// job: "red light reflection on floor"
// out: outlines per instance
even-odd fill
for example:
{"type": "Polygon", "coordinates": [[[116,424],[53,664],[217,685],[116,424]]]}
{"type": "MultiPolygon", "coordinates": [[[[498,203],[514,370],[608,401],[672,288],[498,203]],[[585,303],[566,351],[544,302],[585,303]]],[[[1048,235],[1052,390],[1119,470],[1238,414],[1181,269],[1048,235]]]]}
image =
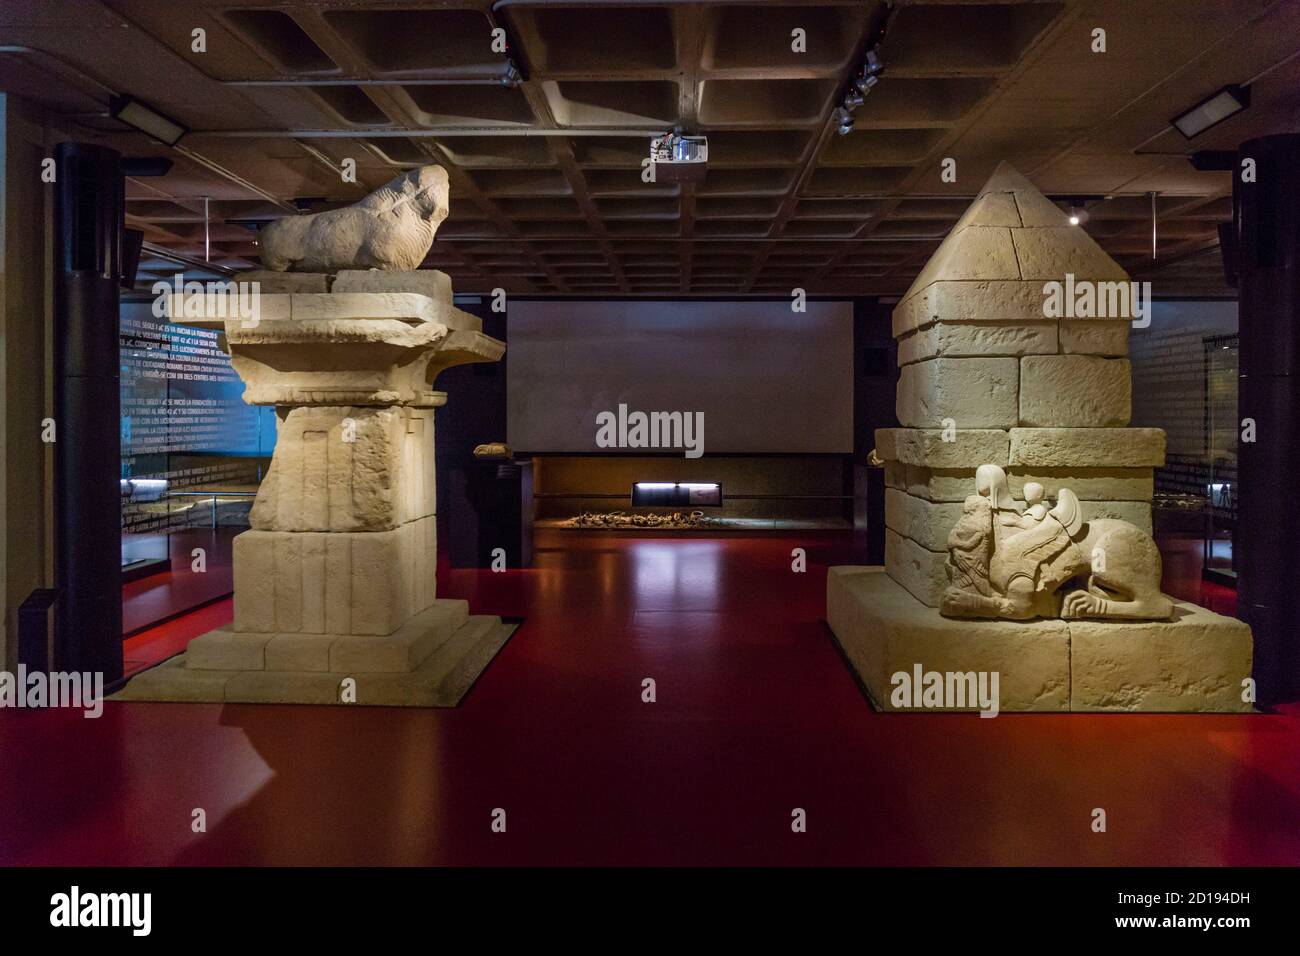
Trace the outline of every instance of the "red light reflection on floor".
{"type": "MultiPolygon", "coordinates": [[[[823,625],[826,565],[859,562],[864,543],[847,532],[718,537],[634,537],[554,531],[539,534],[536,568],[500,573],[440,568],[440,594],[469,598],[472,608],[528,618],[459,708],[447,711],[235,705],[109,704],[98,721],[69,712],[0,712],[0,745],[13,772],[0,775],[0,862],[36,864],[421,864],[1300,864],[1300,709],[1259,716],[886,715],[871,712],[823,625]],[[190,832],[194,807],[208,811],[208,833],[190,832]],[[1108,833],[1090,831],[1094,807],[1107,809],[1108,833]],[[807,573],[791,571],[791,549],[807,549],[807,573]],[[791,833],[792,809],[807,810],[808,832],[791,833]],[[507,810],[507,833],[490,832],[491,812],[507,810]],[[656,681],[657,702],[641,702],[645,678],[656,681]]],[[[230,615],[227,601],[133,639],[127,656],[165,652],[230,615]]]]}

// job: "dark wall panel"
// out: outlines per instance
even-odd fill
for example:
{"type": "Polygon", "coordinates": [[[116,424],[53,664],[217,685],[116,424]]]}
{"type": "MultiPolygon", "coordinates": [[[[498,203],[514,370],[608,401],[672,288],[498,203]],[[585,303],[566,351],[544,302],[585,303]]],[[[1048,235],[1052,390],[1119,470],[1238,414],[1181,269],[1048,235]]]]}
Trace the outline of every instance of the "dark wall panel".
{"type": "Polygon", "coordinates": [[[704,414],[704,453],[850,453],[853,449],[853,330],[851,302],[808,302],[806,313],[792,312],[790,301],[532,301],[512,301],[510,311],[512,360],[509,376],[509,439],[512,447],[525,452],[597,452],[597,414],[626,405],[629,412],[675,411],[704,414]]]}

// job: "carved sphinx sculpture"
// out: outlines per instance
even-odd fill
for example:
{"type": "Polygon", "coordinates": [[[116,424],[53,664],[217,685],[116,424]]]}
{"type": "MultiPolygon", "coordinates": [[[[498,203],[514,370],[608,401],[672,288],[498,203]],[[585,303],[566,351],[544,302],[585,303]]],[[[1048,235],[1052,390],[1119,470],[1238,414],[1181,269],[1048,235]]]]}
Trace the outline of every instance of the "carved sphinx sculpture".
{"type": "Polygon", "coordinates": [[[448,213],[448,175],[441,166],[425,166],[402,174],[351,206],[313,214],[287,217],[267,225],[259,235],[260,254],[264,267],[273,271],[330,272],[346,269],[418,270],[432,244],[436,230],[448,213]]]}
{"type": "Polygon", "coordinates": [[[950,584],[940,600],[940,612],[947,617],[1025,619],[1044,617],[1149,620],[1170,618],[1174,605],[1160,590],[1161,557],[1151,536],[1131,523],[1116,519],[1083,520],[1077,495],[1062,487],[1055,506],[1047,511],[1041,485],[1026,483],[1027,509],[1021,514],[1011,497],[1005,472],[998,465],[984,464],[976,471],[976,493],[964,501],[962,514],[949,535],[947,568],[950,584]]]}

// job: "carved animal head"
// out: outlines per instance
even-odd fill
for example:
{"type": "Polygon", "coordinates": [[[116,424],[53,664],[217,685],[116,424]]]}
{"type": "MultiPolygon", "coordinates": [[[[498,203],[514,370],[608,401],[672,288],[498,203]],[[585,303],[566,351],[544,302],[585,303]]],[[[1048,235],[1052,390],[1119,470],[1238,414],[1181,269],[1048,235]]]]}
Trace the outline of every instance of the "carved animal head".
{"type": "Polygon", "coordinates": [[[969,552],[982,551],[992,552],[992,506],[988,498],[981,495],[969,495],[963,505],[962,514],[950,532],[947,544],[950,550],[969,552]]]}
{"type": "Polygon", "coordinates": [[[1009,490],[1009,483],[1004,470],[996,464],[982,464],[976,470],[976,493],[987,498],[993,507],[1004,510],[1014,509],[1015,505],[1009,490]]]}
{"type": "Polygon", "coordinates": [[[355,205],[377,215],[399,212],[408,209],[420,218],[432,223],[435,228],[446,217],[448,210],[448,176],[445,168],[430,165],[411,170],[398,176],[363,199],[355,205]]]}
{"type": "Polygon", "coordinates": [[[984,595],[990,594],[989,571],[993,551],[992,506],[987,498],[979,495],[971,495],[964,501],[962,514],[951,531],[947,540],[949,550],[946,565],[948,577],[953,586],[960,590],[971,590],[984,595]]]}
{"type": "Polygon", "coordinates": [[[423,218],[429,219],[436,215],[438,223],[446,216],[448,207],[448,174],[443,167],[430,165],[412,171],[406,175],[414,178],[412,202],[423,218]]]}

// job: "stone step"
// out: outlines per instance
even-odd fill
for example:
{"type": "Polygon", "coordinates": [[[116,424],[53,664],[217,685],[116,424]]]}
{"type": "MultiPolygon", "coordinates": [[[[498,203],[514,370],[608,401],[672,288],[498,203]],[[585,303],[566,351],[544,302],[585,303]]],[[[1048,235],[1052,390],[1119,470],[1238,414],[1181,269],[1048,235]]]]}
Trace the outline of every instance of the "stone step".
{"type": "Polygon", "coordinates": [[[339,636],[331,645],[329,655],[329,670],[336,673],[412,672],[439,647],[452,638],[468,619],[468,603],[464,601],[445,601],[436,603],[392,634],[383,636],[357,635],[339,636]]]}
{"type": "Polygon", "coordinates": [[[265,648],[272,638],[270,634],[239,632],[228,626],[204,634],[190,641],[185,657],[187,667],[194,670],[228,671],[265,669],[265,648]]]}
{"type": "Polygon", "coordinates": [[[320,704],[325,705],[455,707],[518,626],[513,623],[504,623],[496,616],[472,615],[413,670],[406,672],[366,672],[198,669],[187,666],[188,652],[136,676],[112,699],[126,701],[163,701],[320,704]],[[344,702],[341,698],[345,680],[355,681],[355,701],[344,702]]]}
{"type": "Polygon", "coordinates": [[[110,697],[111,700],[132,701],[224,702],[225,684],[239,671],[229,670],[192,669],[186,666],[188,654],[184,653],[175,656],[131,678],[125,687],[110,697]]]}
{"type": "Polygon", "coordinates": [[[484,660],[475,653],[487,648],[486,638],[503,625],[500,617],[495,615],[474,615],[441,646],[430,657],[427,662],[431,666],[421,669],[442,688],[462,687],[461,693],[465,692],[490,659],[490,655],[484,660]]]}
{"type": "Polygon", "coordinates": [[[190,642],[186,653],[187,667],[194,670],[349,672],[410,672],[469,620],[467,601],[452,599],[439,599],[391,633],[380,635],[347,635],[312,633],[276,633],[240,632],[229,626],[204,634],[190,642]]]}
{"type": "Polygon", "coordinates": [[[459,702],[514,630],[515,625],[504,624],[496,616],[473,616],[455,634],[424,661],[417,670],[409,674],[388,674],[370,673],[357,675],[357,703],[378,706],[453,706],[459,702]]]}

